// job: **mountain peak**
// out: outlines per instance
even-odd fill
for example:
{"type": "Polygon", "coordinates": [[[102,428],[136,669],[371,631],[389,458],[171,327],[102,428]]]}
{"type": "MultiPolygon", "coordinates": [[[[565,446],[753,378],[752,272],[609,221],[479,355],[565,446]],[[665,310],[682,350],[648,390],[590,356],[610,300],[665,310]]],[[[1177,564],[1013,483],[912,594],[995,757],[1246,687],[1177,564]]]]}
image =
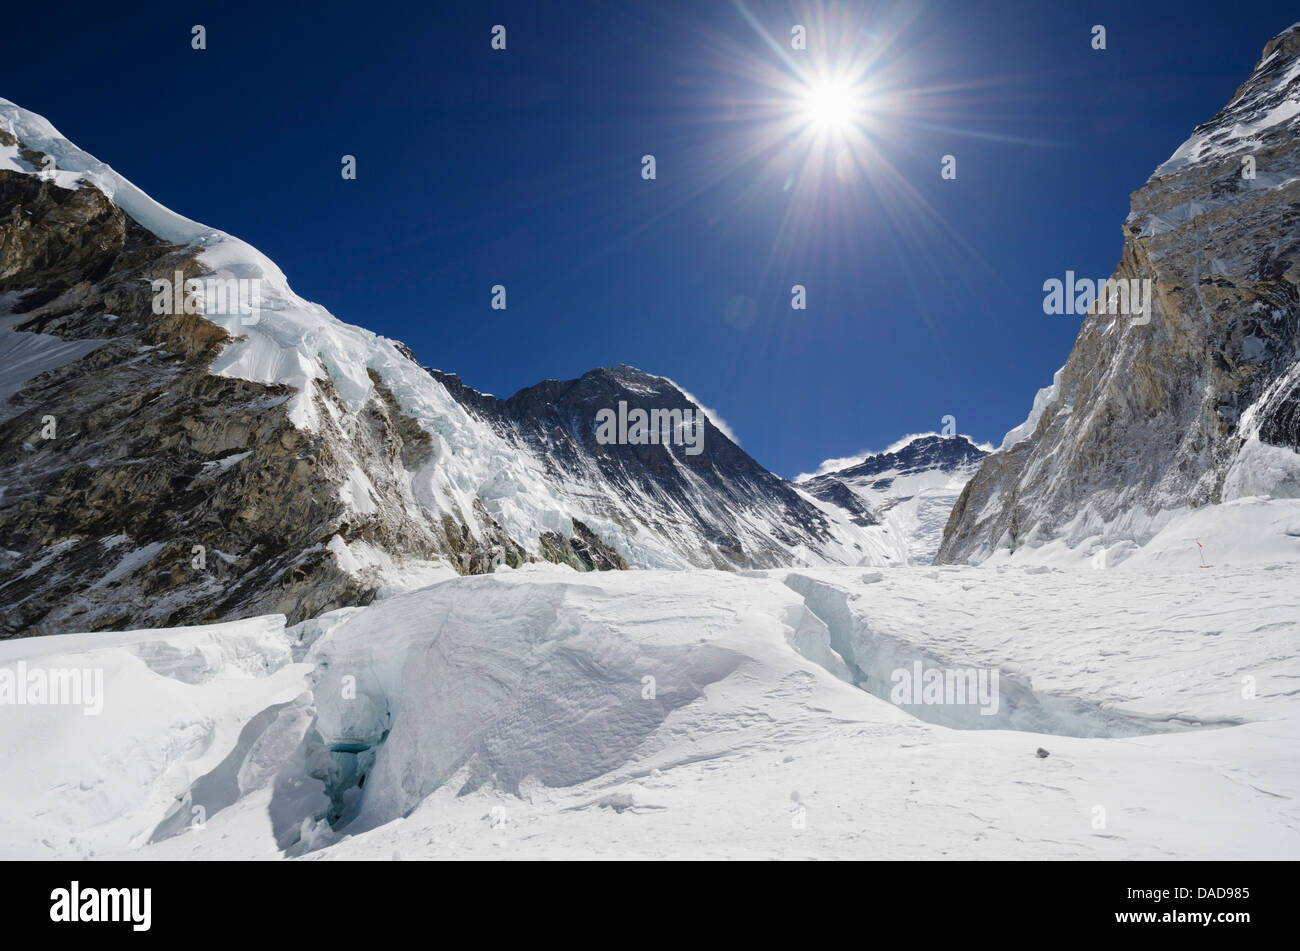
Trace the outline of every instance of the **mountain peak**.
{"type": "Polygon", "coordinates": [[[1281,50],[1283,57],[1288,58],[1300,55],[1300,23],[1297,23],[1279,33],[1266,44],[1262,52],[1260,60],[1256,65],[1256,71],[1274,52],[1281,50]]]}
{"type": "Polygon", "coordinates": [[[945,436],[932,432],[907,436],[878,453],[869,453],[856,462],[799,480],[800,488],[823,501],[842,507],[860,524],[883,524],[887,530],[904,540],[912,561],[928,562],[937,550],[947,516],[967,480],[981,460],[991,453],[991,447],[978,445],[966,435],[945,436]]]}
{"type": "Polygon", "coordinates": [[[844,505],[822,506],[798,488],[769,472],[742,450],[717,416],[672,380],[626,364],[591,369],[575,379],[541,381],[503,400],[477,393],[453,374],[428,370],[468,410],[516,448],[521,457],[539,460],[550,479],[581,498],[595,500],[605,518],[622,527],[614,541],[636,538],[628,560],[635,566],[775,567],[783,564],[831,561],[878,564],[897,563],[906,557],[898,545],[874,530],[876,519],[844,505]],[[628,422],[634,412],[649,414],[652,439],[631,438],[632,427],[619,422],[617,439],[604,438],[599,421],[604,413],[628,422]],[[682,427],[683,438],[661,438],[665,418],[671,433],[682,427]]]}
{"type": "Polygon", "coordinates": [[[961,434],[945,436],[935,432],[908,434],[879,452],[865,452],[857,456],[823,462],[816,473],[798,475],[795,481],[802,484],[828,475],[838,477],[868,474],[896,469],[904,471],[918,471],[929,468],[956,469],[976,461],[994,450],[990,445],[977,443],[968,436],[961,434]]]}
{"type": "Polygon", "coordinates": [[[1132,197],[1120,262],[1111,278],[1118,287],[1145,288],[1146,308],[1100,307],[1088,308],[1069,358],[1050,387],[1039,392],[1027,422],[1008,433],[1002,452],[986,460],[954,507],[938,560],[957,564],[1060,540],[1072,546],[1102,547],[1121,542],[1144,544],[1177,511],[1248,497],[1289,498],[1300,496],[1300,312],[1296,302],[1300,257],[1294,221],[1300,200],[1300,35],[1299,23],[1270,40],[1257,67],[1222,109],[1193,133],[1132,197]]]}

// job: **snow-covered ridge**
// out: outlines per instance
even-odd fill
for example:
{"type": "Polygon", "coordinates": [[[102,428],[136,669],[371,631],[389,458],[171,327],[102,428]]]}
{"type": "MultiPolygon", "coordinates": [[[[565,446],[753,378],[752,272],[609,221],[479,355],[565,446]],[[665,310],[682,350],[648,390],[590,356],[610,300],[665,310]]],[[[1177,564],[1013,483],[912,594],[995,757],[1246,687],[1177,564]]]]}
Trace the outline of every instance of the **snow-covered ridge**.
{"type": "Polygon", "coordinates": [[[1064,367],[1056,371],[1050,386],[1039,389],[1035,395],[1029,415],[1024,422],[1007,433],[999,449],[1003,451],[1010,449],[1032,435],[1044,411],[1058,400],[1061,374],[1064,367]]]}
{"type": "MultiPolygon", "coordinates": [[[[376,369],[400,398],[405,397],[435,420],[454,408],[452,401],[432,399],[426,391],[441,389],[413,369],[389,339],[341,321],[320,306],[296,296],[278,266],[249,243],[194,221],[167,209],[121,175],[62,136],[46,119],[0,98],[0,120],[23,143],[54,157],[61,172],[57,183],[70,188],[83,179],[94,185],[139,223],[164,240],[201,249],[200,261],[218,276],[261,280],[263,319],[249,327],[236,315],[204,315],[236,337],[219,358],[212,371],[261,383],[285,383],[300,390],[291,402],[291,419],[302,428],[311,429],[319,424],[313,382],[329,377],[335,389],[353,409],[361,407],[374,389],[365,369],[376,369]]],[[[19,171],[39,171],[11,164],[19,171]]]]}
{"type": "MultiPolygon", "coordinates": [[[[321,426],[319,388],[326,380],[350,409],[359,410],[375,392],[368,370],[376,372],[403,410],[434,438],[434,458],[412,477],[411,493],[423,505],[438,513],[470,513],[475,499],[480,497],[501,526],[528,548],[544,530],[568,533],[570,516],[582,515],[596,532],[636,551],[639,542],[611,522],[592,513],[577,512],[557,498],[533,460],[523,457],[468,414],[439,383],[401,351],[397,342],[336,318],[325,309],[294,294],[279,266],[246,242],[170,211],[108,166],[71,143],[44,118],[0,98],[0,122],[25,145],[53,156],[60,170],[58,184],[71,187],[83,179],[102,191],[129,215],[164,240],[202,249],[198,259],[219,278],[260,280],[260,320],[247,326],[240,315],[204,315],[234,337],[214,362],[210,372],[265,384],[287,384],[296,390],[289,407],[290,418],[300,429],[315,430],[321,426]]],[[[363,514],[372,503],[359,468],[346,499],[363,514]]],[[[9,158],[7,167],[30,174],[39,171],[17,158],[9,158]]]]}
{"type": "MultiPolygon", "coordinates": [[[[796,483],[806,482],[826,474],[845,469],[863,462],[868,458],[893,454],[902,450],[919,440],[935,438],[948,438],[943,434],[936,431],[923,432],[907,434],[881,450],[863,450],[848,456],[823,460],[813,472],[800,473],[792,480],[796,483]]],[[[992,444],[977,442],[963,436],[977,448],[989,453],[995,450],[992,444]]]]}
{"type": "Polygon", "coordinates": [[[860,520],[874,520],[882,524],[881,533],[900,542],[906,563],[929,563],[937,550],[951,510],[981,460],[993,452],[993,448],[960,435],[946,436],[936,433],[909,435],[884,451],[853,460],[846,466],[804,479],[798,486],[828,503],[840,505],[860,520]]]}
{"type": "MultiPolygon", "coordinates": [[[[228,345],[213,367],[213,372],[261,383],[285,383],[298,391],[291,401],[290,418],[303,429],[315,429],[319,423],[314,384],[328,375],[339,395],[355,409],[361,407],[374,389],[365,369],[376,369],[401,397],[414,398],[418,391],[438,389],[414,372],[402,372],[406,361],[388,339],[337,319],[323,308],[295,295],[279,267],[255,248],[240,239],[191,220],[163,206],[103,162],[86,153],[57,131],[46,119],[0,97],[0,123],[24,144],[56,159],[56,183],[64,187],[76,187],[81,180],[91,183],[144,227],[167,242],[201,248],[200,261],[221,278],[260,280],[262,320],[249,327],[236,315],[204,315],[238,338],[228,345]]],[[[30,174],[42,171],[16,158],[17,148],[11,148],[5,167],[30,174]]],[[[414,399],[435,417],[449,408],[427,398],[414,399]]]]}
{"type": "MultiPolygon", "coordinates": [[[[1276,74],[1264,89],[1243,89],[1245,94],[1225,108],[1223,115],[1214,122],[1198,128],[1155,172],[1153,177],[1159,178],[1176,172],[1189,166],[1218,160],[1248,151],[1256,145],[1261,134],[1280,125],[1289,124],[1294,126],[1300,114],[1300,88],[1290,89],[1291,84],[1300,76],[1300,59],[1296,59],[1276,74]]],[[[1283,46],[1288,35],[1300,29],[1299,23],[1278,35],[1273,50],[1258,63],[1247,86],[1265,74],[1285,56],[1283,46]]]]}
{"type": "MultiPolygon", "coordinates": [[[[545,557],[541,535],[571,536],[577,518],[635,567],[685,567],[692,564],[725,564],[738,550],[741,563],[813,565],[882,558],[876,538],[866,536],[837,510],[780,488],[781,503],[753,498],[723,502],[676,460],[674,467],[694,502],[676,510],[657,494],[628,496],[625,482],[598,478],[580,487],[557,477],[543,446],[525,449],[457,399],[443,380],[420,365],[405,345],[343,321],[294,293],[280,268],[244,241],[171,212],[106,165],[73,145],[42,117],[0,99],[0,122],[25,146],[54,158],[58,184],[72,188],[83,181],[102,191],[127,214],[165,241],[197,250],[196,260],[216,278],[256,282],[257,318],[250,322],[243,313],[203,315],[232,336],[208,368],[215,374],[262,384],[284,384],[293,389],[286,412],[296,428],[326,436],[342,471],[336,489],[339,500],[360,520],[390,516],[395,522],[414,509],[467,526],[477,541],[489,545],[494,528],[473,514],[480,505],[503,532],[533,555],[545,557]],[[376,389],[381,383],[400,411],[431,437],[430,450],[411,470],[399,467],[381,490],[370,467],[377,463],[352,442],[346,415],[388,399],[376,389]],[[792,529],[780,506],[792,503],[802,524],[792,529]],[[703,528],[693,520],[701,510],[717,517],[703,528]]],[[[382,562],[381,553],[351,552],[341,536],[327,546],[344,568],[382,562]]],[[[31,175],[42,172],[11,147],[0,158],[8,169],[31,175]]],[[[673,382],[644,374],[646,399],[673,382]]],[[[723,438],[735,439],[715,410],[703,410],[723,438]]],[[[760,495],[768,475],[751,487],[760,495]]]]}

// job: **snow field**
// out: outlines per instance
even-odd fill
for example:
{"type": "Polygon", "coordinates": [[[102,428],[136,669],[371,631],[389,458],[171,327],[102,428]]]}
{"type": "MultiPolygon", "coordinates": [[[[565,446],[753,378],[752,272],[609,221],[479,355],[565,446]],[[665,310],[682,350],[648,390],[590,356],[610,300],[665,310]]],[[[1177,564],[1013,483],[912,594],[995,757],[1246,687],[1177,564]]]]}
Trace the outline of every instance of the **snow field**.
{"type": "Polygon", "coordinates": [[[1300,592],[1293,562],[1209,572],[1182,567],[1099,571],[1022,567],[850,569],[754,572],[614,572],[586,575],[551,567],[452,580],[285,629],[275,617],[204,628],[31,639],[0,645],[0,666],[25,658],[69,664],[91,658],[109,672],[104,717],[87,729],[80,708],[0,708],[0,734],[11,765],[2,812],[5,857],[58,856],[388,858],[737,857],[758,858],[1293,858],[1300,854],[1300,771],[1295,692],[1300,676],[1300,592]],[[849,681],[915,659],[930,665],[995,668],[1003,674],[1003,706],[1023,711],[984,729],[975,710],[952,729],[926,709],[905,710],[849,681]],[[202,830],[175,817],[197,804],[210,805],[202,830]]]}

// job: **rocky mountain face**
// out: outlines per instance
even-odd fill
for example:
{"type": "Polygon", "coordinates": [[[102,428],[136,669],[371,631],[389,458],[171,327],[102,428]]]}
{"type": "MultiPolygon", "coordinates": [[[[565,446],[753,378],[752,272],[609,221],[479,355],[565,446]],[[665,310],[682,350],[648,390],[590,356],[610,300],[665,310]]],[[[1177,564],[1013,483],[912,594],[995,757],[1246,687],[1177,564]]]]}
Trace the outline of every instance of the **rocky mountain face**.
{"type": "Polygon", "coordinates": [[[32,113],[0,101],[0,637],[200,623],[279,612],[292,622],[445,577],[546,560],[583,570],[692,566],[725,568],[889,561],[892,542],[766,471],[704,418],[699,446],[599,440],[598,413],[626,404],[636,409],[699,410],[672,383],[627,367],[595,371],[570,384],[548,381],[503,401],[472,392],[453,376],[427,370],[399,343],[350,325],[295,295],[276,266],[249,245],[165,209],[32,113]],[[245,282],[257,309],[223,307],[212,282],[245,282]],[[175,301],[159,312],[156,284],[180,277],[175,301]],[[182,305],[181,285],[199,280],[197,311],[182,305]]]}
{"type": "Polygon", "coordinates": [[[670,381],[629,366],[596,369],[573,381],[545,381],[504,399],[483,395],[464,385],[456,375],[429,370],[465,408],[511,445],[541,461],[547,480],[587,508],[658,549],[658,557],[636,556],[640,564],[668,563],[676,567],[747,568],[776,567],[809,560],[827,563],[885,563],[893,557],[888,540],[859,529],[873,523],[852,522],[833,507],[820,507],[797,487],[767,471],[717,428],[690,398],[670,381]],[[668,444],[602,443],[596,421],[602,410],[616,411],[620,404],[650,412],[685,411],[703,421],[697,452],[688,437],[668,444]]]}
{"type": "MultiPolygon", "coordinates": [[[[483,570],[495,559],[520,563],[530,557],[480,510],[438,515],[408,504],[400,478],[431,453],[429,436],[404,415],[380,380],[362,413],[348,413],[328,386],[316,394],[329,423],[313,433],[294,426],[285,411],[291,388],[214,375],[208,369],[231,335],[199,315],[154,315],[150,279],[207,274],[196,248],[164,242],[135,221],[95,186],[68,188],[23,171],[0,169],[0,348],[7,400],[0,409],[0,635],[187,623],[278,611],[297,619],[374,597],[377,579],[341,563],[335,552],[357,542],[400,556],[443,560],[463,572],[483,570]],[[399,503],[384,510],[352,511],[340,491],[360,460],[376,494],[399,503]]],[[[2,131],[0,141],[40,169],[45,156],[2,131]]],[[[558,560],[573,556],[564,544],[545,552],[558,560]]]]}
{"type": "Polygon", "coordinates": [[[1299,23],[1268,43],[1253,73],[1221,111],[1193,134],[1133,197],[1116,279],[1150,281],[1152,305],[1147,314],[1123,314],[1096,307],[1085,317],[1073,351],[1052,387],[1041,392],[1029,421],[1010,435],[1002,450],[985,460],[952,511],[936,561],[961,564],[1057,539],[1076,546],[1145,541],[1174,511],[1249,496],[1300,497],[1300,164],[1300,27],[1299,23]]]}
{"type": "Polygon", "coordinates": [[[813,496],[844,508],[858,524],[881,525],[882,531],[894,533],[905,544],[910,561],[929,564],[938,548],[949,514],[963,488],[989,451],[962,435],[946,436],[927,434],[913,437],[887,451],[868,455],[853,465],[801,481],[799,486],[813,496]]]}

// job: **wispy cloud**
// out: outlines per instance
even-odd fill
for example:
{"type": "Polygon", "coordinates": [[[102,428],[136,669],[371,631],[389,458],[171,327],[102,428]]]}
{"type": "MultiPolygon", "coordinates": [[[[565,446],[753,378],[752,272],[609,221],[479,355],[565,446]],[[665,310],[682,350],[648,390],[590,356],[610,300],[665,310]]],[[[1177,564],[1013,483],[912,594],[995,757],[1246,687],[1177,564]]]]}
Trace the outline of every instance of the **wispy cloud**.
{"type": "Polygon", "coordinates": [[[741,445],[739,438],[720,415],[715,410],[704,405],[702,401],[678,383],[666,377],[661,377],[680,391],[688,400],[694,404],[708,417],[712,424],[737,446],[741,445]]]}

